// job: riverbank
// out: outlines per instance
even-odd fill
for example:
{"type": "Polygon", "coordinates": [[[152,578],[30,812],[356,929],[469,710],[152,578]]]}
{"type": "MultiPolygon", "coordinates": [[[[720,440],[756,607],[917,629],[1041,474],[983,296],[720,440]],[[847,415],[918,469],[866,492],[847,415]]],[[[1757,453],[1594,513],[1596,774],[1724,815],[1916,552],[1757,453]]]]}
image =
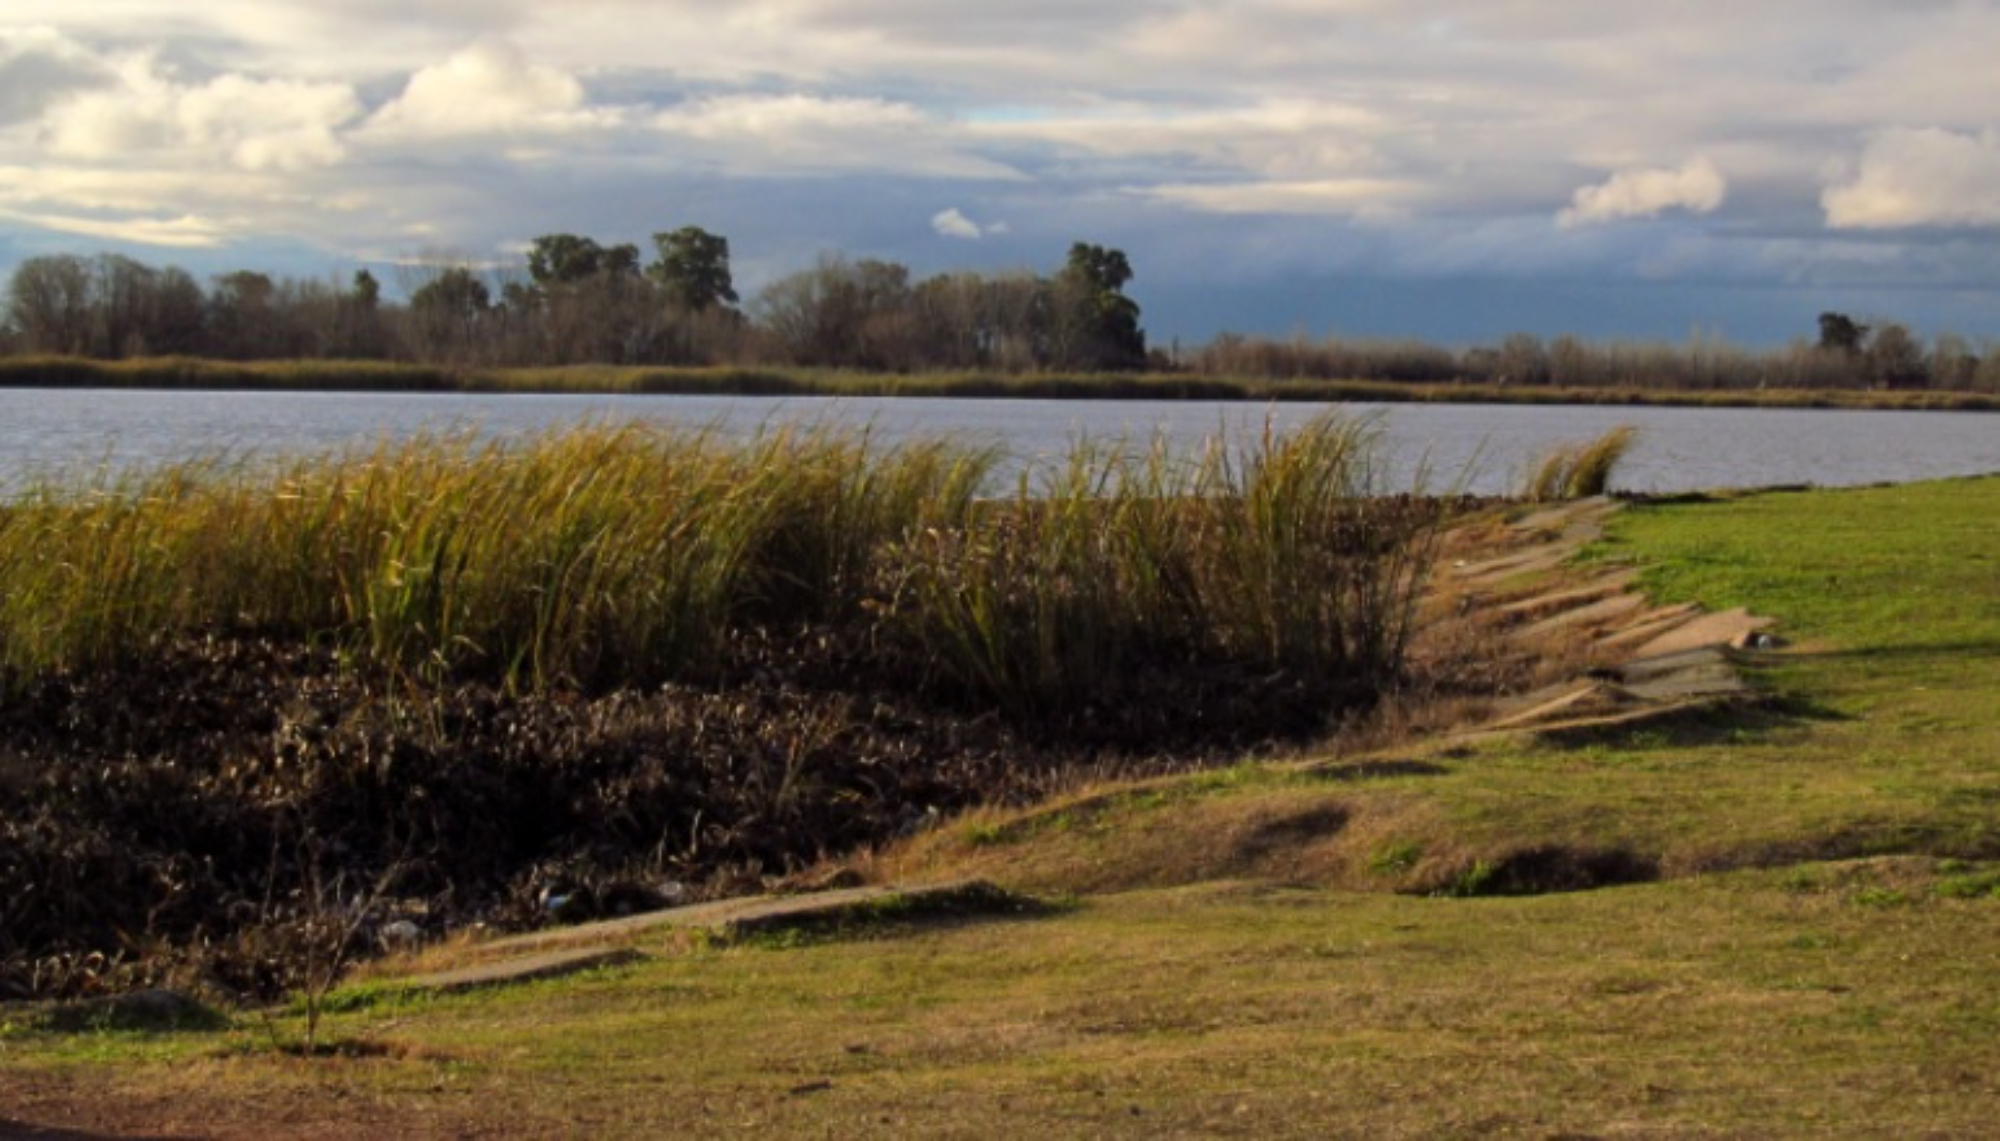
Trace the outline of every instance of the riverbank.
{"type": "Polygon", "coordinates": [[[1170,464],[1161,450],[1077,447],[1047,484],[985,498],[993,454],[934,441],[876,445],[863,431],[780,429],[745,442],[647,425],[574,427],[512,442],[425,438],[271,467],[192,459],[111,481],[45,484],[0,508],[0,995],[68,995],[194,974],[255,996],[286,990],[331,884],[381,883],[434,928],[541,922],[550,897],[580,914],[659,896],[666,879],[697,893],[729,891],[892,836],[931,813],[1025,798],[1082,775],[1203,768],[1265,743],[1302,743],[1375,706],[1398,680],[1437,532],[1461,501],[1380,494],[1369,425],[1329,414],[1299,428],[1170,464]]]}
{"type": "Polygon", "coordinates": [[[971,870],[1049,904],[1015,921],[922,925],[890,915],[830,935],[652,944],[653,961],[485,993],[413,996],[381,976],[329,995],[322,1034],[340,1049],[313,1060],[271,1046],[300,1038],[304,1009],[185,1032],[0,1030],[0,1117],[74,1129],[253,1136],[268,1132],[446,1134],[848,1133],[1174,1135],[1980,1135],[1999,1096],[2000,846],[1991,791],[2000,781],[2000,659],[1999,478],[1856,490],[1691,498],[1627,508],[1592,555],[1600,566],[1630,563],[1653,598],[1776,615],[1788,645],[1747,659],[1761,701],[1740,709],[1630,727],[1427,747],[1414,743],[1328,765],[1249,762],[1176,779],[1105,785],[1051,804],[943,820],[878,854],[879,866],[943,877],[971,870]],[[1440,896],[1397,893],[1428,862],[1497,867],[1509,853],[1555,848],[1625,852],[1652,862],[1657,878],[1602,890],[1512,895],[1490,874],[1440,896]],[[1151,871],[1133,851],[1174,854],[1151,871]]]}
{"type": "Polygon", "coordinates": [[[1435,403],[2000,412],[2000,394],[1947,391],[1742,389],[1716,390],[1297,380],[1154,373],[1072,375],[898,374],[775,368],[672,368],[601,366],[508,369],[464,368],[368,361],[233,362],[176,358],[117,361],[21,357],[0,359],[0,388],[479,393],[644,395],[894,397],[1049,400],[1179,400],[1305,403],[1435,403]]]}

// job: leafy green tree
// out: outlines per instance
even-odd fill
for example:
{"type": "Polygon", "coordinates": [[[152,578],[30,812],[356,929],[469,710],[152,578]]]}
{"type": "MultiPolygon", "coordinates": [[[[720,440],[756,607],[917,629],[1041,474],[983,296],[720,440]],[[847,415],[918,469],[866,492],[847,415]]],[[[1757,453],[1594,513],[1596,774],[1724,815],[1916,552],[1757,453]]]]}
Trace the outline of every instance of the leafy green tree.
{"type": "Polygon", "coordinates": [[[411,298],[411,307],[414,311],[440,314],[456,320],[469,320],[486,311],[492,305],[489,288],[468,267],[454,266],[446,269],[414,292],[411,298]]]}
{"type": "Polygon", "coordinates": [[[1145,340],[1139,323],[1141,307],[1122,290],[1134,275],[1125,252],[1079,241],[1071,246],[1066,265],[1054,282],[1059,366],[1078,368],[1128,369],[1143,367],[1146,359],[1145,340]]]}
{"type": "Polygon", "coordinates": [[[606,247],[587,237],[567,233],[544,235],[535,239],[528,254],[529,272],[536,286],[544,290],[578,284],[602,277],[625,278],[638,273],[638,248],[630,243],[606,247]]]}
{"type": "Polygon", "coordinates": [[[653,234],[653,240],[658,256],[646,269],[647,274],[665,289],[676,307],[691,312],[699,312],[739,301],[732,279],[728,239],[695,226],[685,226],[673,231],[653,234]]]}
{"type": "Polygon", "coordinates": [[[1819,336],[1818,346],[1823,350],[1836,351],[1848,356],[1855,356],[1862,352],[1864,341],[1869,331],[1868,327],[1857,323],[1845,314],[1834,312],[1823,312],[1818,316],[1819,336]]]}

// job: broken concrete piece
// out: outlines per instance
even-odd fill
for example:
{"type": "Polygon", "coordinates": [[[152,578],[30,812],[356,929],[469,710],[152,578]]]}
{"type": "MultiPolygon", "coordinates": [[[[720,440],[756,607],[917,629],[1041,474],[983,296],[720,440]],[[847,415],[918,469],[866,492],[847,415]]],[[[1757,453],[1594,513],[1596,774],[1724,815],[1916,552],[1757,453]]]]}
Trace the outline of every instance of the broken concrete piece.
{"type": "Polygon", "coordinates": [[[1728,611],[1708,615],[1685,624],[1639,647],[1633,654],[1634,659],[1653,658],[1691,649],[1729,645],[1737,639],[1762,630],[1773,624],[1771,619],[1753,616],[1742,607],[1728,611]]]}
{"type": "Polygon", "coordinates": [[[1593,602],[1623,591],[1636,580],[1636,571],[1622,570],[1598,578],[1578,587],[1551,592],[1501,606],[1499,613],[1508,618],[1531,616],[1593,602]]]}
{"type": "Polygon", "coordinates": [[[1521,631],[1521,636],[1531,639],[1547,637],[1558,633],[1578,631],[1609,623],[1644,608],[1646,604],[1644,597],[1631,594],[1621,594],[1612,596],[1582,607],[1562,612],[1530,625],[1521,631]]]}
{"type": "Polygon", "coordinates": [[[1532,548],[1514,555],[1454,568],[1454,573],[1463,585],[1471,587],[1487,587],[1515,578],[1551,571],[1561,567],[1575,556],[1575,547],[1559,544],[1550,546],[1532,548]]]}
{"type": "Polygon", "coordinates": [[[1690,603],[1651,610],[1634,617],[1629,623],[1610,632],[1599,639],[1598,646],[1605,652],[1615,654],[1646,644],[1700,616],[1701,612],[1697,605],[1690,603]]]}
{"type": "Polygon", "coordinates": [[[646,960],[649,956],[630,948],[580,948],[482,963],[467,967],[403,980],[403,985],[411,989],[441,994],[548,979],[646,960]]]}
{"type": "Polygon", "coordinates": [[[1512,529],[1521,533],[1554,532],[1562,534],[1564,538],[1572,538],[1571,531],[1579,531],[1591,539],[1601,536],[1601,524],[1619,509],[1617,502],[1605,496],[1597,496],[1540,509],[1512,523],[1512,529]]]}

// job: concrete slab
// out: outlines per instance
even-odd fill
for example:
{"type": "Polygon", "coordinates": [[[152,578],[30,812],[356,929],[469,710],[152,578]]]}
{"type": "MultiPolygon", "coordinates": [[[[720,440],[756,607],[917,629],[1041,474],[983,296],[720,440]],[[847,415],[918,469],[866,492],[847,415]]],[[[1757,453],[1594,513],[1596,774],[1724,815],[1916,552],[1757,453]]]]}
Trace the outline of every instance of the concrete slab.
{"type": "Polygon", "coordinates": [[[986,881],[968,880],[929,885],[871,886],[792,896],[759,896],[725,900],[528,933],[486,943],[473,952],[485,958],[525,956],[567,948],[631,941],[652,933],[673,930],[703,930],[729,938],[758,931],[833,922],[870,910],[893,906],[901,912],[927,913],[1021,910],[1032,902],[1005,892],[986,881]]]}
{"type": "Polygon", "coordinates": [[[1636,580],[1637,571],[1621,570],[1594,579],[1580,586],[1543,594],[1524,600],[1507,604],[1498,609],[1501,615],[1511,618],[1578,606],[1624,590],[1636,580]]]}
{"type": "Polygon", "coordinates": [[[1515,555],[1453,569],[1460,585],[1477,588],[1491,586],[1524,576],[1548,572],[1563,566],[1574,557],[1578,548],[1568,545],[1535,547],[1515,555]]]}
{"type": "Polygon", "coordinates": [[[1737,671],[1734,661],[1719,647],[1702,647],[1672,654],[1627,663],[1615,670],[1621,691],[1633,701],[1657,703],[1740,696],[1752,692],[1737,671]]]}
{"type": "Polygon", "coordinates": [[[1746,609],[1738,608],[1729,611],[1707,615],[1689,622],[1642,645],[1633,654],[1634,659],[1652,658],[1697,648],[1728,645],[1745,635],[1765,629],[1774,623],[1771,619],[1753,616],[1746,609]]]}
{"type": "Polygon", "coordinates": [[[1535,511],[1511,524],[1513,530],[1524,533],[1547,532],[1562,533],[1579,524],[1599,524],[1618,510],[1620,504],[1608,497],[1600,496],[1548,506],[1535,511]]]}
{"type": "Polygon", "coordinates": [[[1758,636],[1771,622],[1739,610],[1709,616],[1692,604],[1654,607],[1634,589],[1638,572],[1624,568],[1582,580],[1572,561],[1583,543],[1601,534],[1604,522],[1622,508],[1615,500],[1603,499],[1543,507],[1506,526],[1525,545],[1506,551],[1506,538],[1481,537],[1487,548],[1502,547],[1483,560],[1471,553],[1453,571],[1439,598],[1457,614],[1476,609],[1497,620],[1495,652],[1506,657],[1547,653],[1559,638],[1584,636],[1595,649],[1595,660],[1626,663],[1497,704],[1484,727],[1450,739],[1461,741],[1519,733],[1556,733],[1566,729],[1636,724],[1750,694],[1727,647],[1749,643],[1763,648],[1770,639],[1758,636]]]}
{"type": "Polygon", "coordinates": [[[1614,654],[1641,646],[1699,617],[1701,613],[1699,606],[1691,603],[1651,610],[1636,616],[1599,639],[1598,645],[1602,650],[1614,654]]]}
{"type": "Polygon", "coordinates": [[[1572,633],[1613,622],[1624,616],[1645,609],[1646,600],[1637,594],[1617,594],[1586,606],[1565,611],[1532,624],[1517,632],[1517,636],[1530,640],[1544,638],[1562,633],[1572,633]]]}
{"type": "Polygon", "coordinates": [[[1615,668],[1613,673],[1624,684],[1637,684],[1679,673],[1715,667],[1729,668],[1732,663],[1722,648],[1715,646],[1705,646],[1659,656],[1633,659],[1615,668]]]}
{"type": "Polygon", "coordinates": [[[1641,683],[1622,687],[1625,693],[1635,700],[1648,703],[1662,703],[1704,698],[1718,698],[1748,695],[1752,691],[1732,667],[1725,665],[1699,670],[1693,670],[1667,675],[1641,683]]]}
{"type": "Polygon", "coordinates": [[[1494,730],[1507,730],[1524,728],[1600,710],[1616,702],[1616,697],[1601,683],[1585,682],[1554,698],[1540,702],[1490,723],[1488,728],[1494,730]]]}
{"type": "Polygon", "coordinates": [[[649,956],[630,948],[578,948],[485,962],[454,970],[402,979],[402,985],[414,990],[444,994],[553,978],[646,960],[649,956]]]}
{"type": "Polygon", "coordinates": [[[1037,908],[1037,901],[1004,891],[985,881],[968,880],[920,886],[873,886],[786,897],[762,896],[733,899],[542,931],[497,940],[464,949],[472,964],[450,970],[408,977],[401,984],[422,991],[445,993],[531,981],[645,960],[652,957],[629,944],[645,936],[674,931],[704,931],[726,939],[774,930],[827,926],[862,917],[916,918],[930,916],[1020,913],[1037,908]]]}
{"type": "Polygon", "coordinates": [[[1530,726],[1527,730],[1538,737],[1560,739],[1562,735],[1639,727],[1714,705],[1713,699],[1705,698],[1674,702],[1650,703],[1618,707],[1603,713],[1530,726]]]}

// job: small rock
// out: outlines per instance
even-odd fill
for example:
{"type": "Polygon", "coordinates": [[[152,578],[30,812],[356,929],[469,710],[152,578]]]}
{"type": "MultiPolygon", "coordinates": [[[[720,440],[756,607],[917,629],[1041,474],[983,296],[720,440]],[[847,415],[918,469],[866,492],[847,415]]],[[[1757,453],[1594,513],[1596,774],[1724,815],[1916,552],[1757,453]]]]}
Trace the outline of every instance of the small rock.
{"type": "Polygon", "coordinates": [[[1752,650],[1772,650],[1780,648],[1785,644],[1778,636],[1764,631],[1751,631],[1743,634],[1732,642],[1733,648],[1752,650]]]}
{"type": "Polygon", "coordinates": [[[843,867],[831,871],[821,876],[805,881],[799,885],[800,890],[810,893],[844,890],[863,886],[865,881],[861,874],[853,869],[843,867]]]}
{"type": "Polygon", "coordinates": [[[106,1029],[152,1031],[195,1030],[214,1030],[228,1025],[227,1016],[176,990],[151,989],[76,1003],[58,1004],[46,1010],[40,1020],[46,1028],[64,1033],[106,1029]]]}
{"type": "Polygon", "coordinates": [[[408,951],[418,946],[422,940],[422,930],[418,925],[406,918],[388,923],[378,931],[378,940],[385,951],[393,952],[408,951]]]}

